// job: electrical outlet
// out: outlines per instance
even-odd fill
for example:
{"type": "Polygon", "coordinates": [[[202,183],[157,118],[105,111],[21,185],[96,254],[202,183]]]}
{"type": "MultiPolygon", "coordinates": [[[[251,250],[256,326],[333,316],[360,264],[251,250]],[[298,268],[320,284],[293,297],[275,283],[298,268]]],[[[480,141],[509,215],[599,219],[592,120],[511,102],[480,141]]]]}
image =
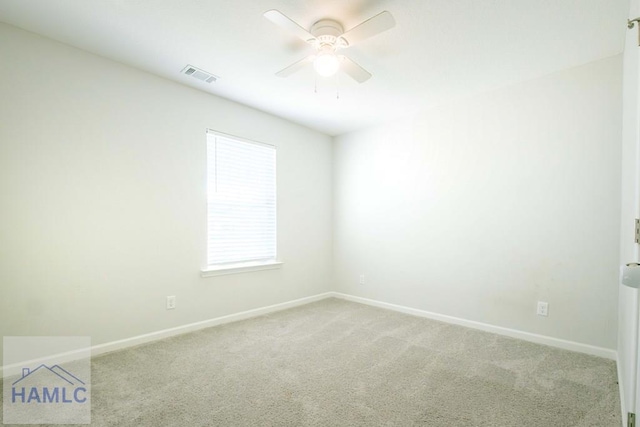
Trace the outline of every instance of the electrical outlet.
{"type": "Polygon", "coordinates": [[[365,276],[364,274],[360,274],[359,277],[359,283],[360,285],[364,285],[365,283],[365,276]]]}
{"type": "Polygon", "coordinates": [[[177,308],[176,307],[176,297],[174,296],[167,296],[166,301],[166,309],[168,310],[177,308]]]}
{"type": "Polygon", "coordinates": [[[537,315],[542,316],[548,316],[548,302],[538,301],[537,308],[537,315]]]}

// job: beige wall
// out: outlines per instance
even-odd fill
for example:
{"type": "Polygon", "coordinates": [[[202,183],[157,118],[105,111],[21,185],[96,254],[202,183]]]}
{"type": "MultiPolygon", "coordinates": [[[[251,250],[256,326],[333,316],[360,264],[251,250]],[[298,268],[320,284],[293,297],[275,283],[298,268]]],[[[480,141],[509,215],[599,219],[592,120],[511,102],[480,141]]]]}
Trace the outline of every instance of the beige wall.
{"type": "Polygon", "coordinates": [[[621,59],[620,55],[534,80],[466,98],[422,113],[408,120],[337,137],[334,149],[334,257],[335,285],[336,291],[466,319],[610,349],[616,348],[620,207],[621,59]],[[549,302],[549,317],[535,315],[538,300],[549,302]],[[365,285],[358,285],[359,274],[365,274],[365,285]]]}
{"type": "Polygon", "coordinates": [[[430,109],[400,122],[332,138],[263,113],[168,81],[0,23],[0,331],[0,335],[91,335],[95,345],[333,290],[509,328],[614,349],[616,338],[620,211],[621,57],[615,57],[430,109]],[[205,128],[277,145],[278,151],[279,252],[285,263],[283,269],[202,279],[198,274],[205,257],[205,128]],[[537,317],[534,310],[537,300],[549,301],[549,318],[537,317]],[[177,295],[177,310],[167,311],[164,307],[166,295],[177,295]],[[365,274],[365,285],[357,285],[360,273],[365,274]]]}
{"type": "Polygon", "coordinates": [[[98,344],[326,292],[331,269],[331,138],[267,114],[180,85],[0,23],[0,335],[89,335],[98,344]],[[283,269],[201,279],[198,272],[205,262],[205,132],[209,128],[278,146],[278,240],[283,269]],[[165,308],[165,296],[176,295],[178,308],[169,312],[165,308]]]}

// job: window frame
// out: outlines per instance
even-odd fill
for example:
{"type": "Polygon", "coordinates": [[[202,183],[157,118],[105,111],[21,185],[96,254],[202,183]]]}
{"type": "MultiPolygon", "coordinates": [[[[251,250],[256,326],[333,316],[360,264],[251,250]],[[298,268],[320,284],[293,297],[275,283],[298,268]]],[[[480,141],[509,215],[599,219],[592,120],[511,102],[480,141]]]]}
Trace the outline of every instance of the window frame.
{"type": "Polygon", "coordinates": [[[265,270],[279,269],[283,264],[279,257],[278,233],[277,170],[277,146],[236,136],[211,129],[207,129],[205,141],[206,151],[206,188],[205,197],[206,206],[206,216],[205,220],[206,228],[204,267],[201,270],[201,277],[208,277],[265,270]],[[210,223],[209,206],[210,202],[209,197],[209,186],[211,183],[209,177],[209,173],[211,166],[209,159],[209,139],[212,135],[218,137],[237,142],[267,147],[274,150],[274,162],[275,218],[275,254],[274,258],[262,260],[252,260],[236,262],[213,264],[209,264],[209,229],[210,223]]]}

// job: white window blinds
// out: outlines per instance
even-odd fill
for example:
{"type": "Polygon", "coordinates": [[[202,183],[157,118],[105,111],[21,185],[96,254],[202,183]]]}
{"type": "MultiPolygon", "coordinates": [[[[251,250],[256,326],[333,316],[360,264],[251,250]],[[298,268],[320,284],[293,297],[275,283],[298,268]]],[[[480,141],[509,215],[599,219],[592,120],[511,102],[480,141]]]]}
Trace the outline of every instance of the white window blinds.
{"type": "Polygon", "coordinates": [[[274,146],[244,141],[209,131],[207,137],[208,211],[208,266],[214,265],[276,260],[276,150],[274,146]]]}

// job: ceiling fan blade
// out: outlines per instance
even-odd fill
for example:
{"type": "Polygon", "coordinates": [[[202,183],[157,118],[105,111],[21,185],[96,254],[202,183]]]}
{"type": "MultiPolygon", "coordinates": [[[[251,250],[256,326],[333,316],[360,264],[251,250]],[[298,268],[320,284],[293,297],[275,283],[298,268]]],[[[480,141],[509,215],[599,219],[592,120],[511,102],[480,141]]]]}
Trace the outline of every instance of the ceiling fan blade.
{"type": "Polygon", "coordinates": [[[361,41],[383,32],[395,26],[395,20],[389,11],[384,11],[365,21],[341,35],[342,40],[343,39],[351,46],[361,41]]]}
{"type": "Polygon", "coordinates": [[[287,77],[292,74],[296,72],[305,66],[313,62],[315,55],[310,55],[296,62],[281,70],[276,73],[277,76],[282,77],[287,77]]]}
{"type": "Polygon", "coordinates": [[[372,74],[367,71],[359,65],[347,57],[342,55],[340,56],[341,64],[341,70],[359,83],[362,83],[372,77],[372,74]]]}
{"type": "Polygon", "coordinates": [[[264,13],[264,17],[280,27],[284,29],[298,37],[306,42],[310,43],[315,40],[314,36],[294,21],[289,18],[277,10],[273,9],[268,11],[264,13]]]}

